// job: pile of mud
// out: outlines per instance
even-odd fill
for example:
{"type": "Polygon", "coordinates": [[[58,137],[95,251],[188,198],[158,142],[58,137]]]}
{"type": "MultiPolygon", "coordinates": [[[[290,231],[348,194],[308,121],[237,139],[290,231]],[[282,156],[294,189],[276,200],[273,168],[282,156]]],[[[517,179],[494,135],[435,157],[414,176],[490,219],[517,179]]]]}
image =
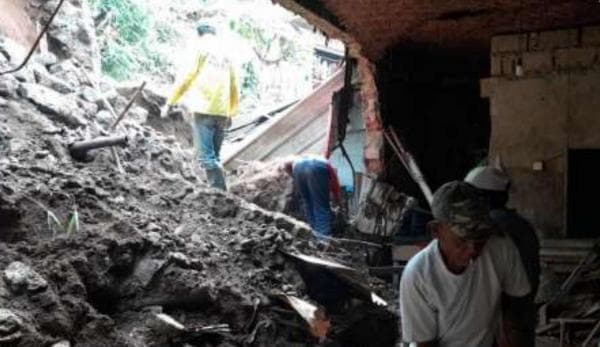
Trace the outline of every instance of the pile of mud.
{"type": "Polygon", "coordinates": [[[230,180],[230,186],[229,190],[234,194],[267,210],[280,212],[294,217],[300,220],[304,220],[303,212],[298,193],[294,188],[292,179],[283,169],[283,159],[266,162],[250,162],[240,166],[232,174],[230,180]]]}
{"type": "MultiPolygon", "coordinates": [[[[306,298],[307,289],[296,267],[281,256],[280,251],[301,252],[360,266],[363,250],[332,247],[325,251],[316,244],[305,224],[283,214],[265,210],[239,197],[207,188],[195,172],[193,154],[174,137],[160,132],[148,124],[177,128],[179,119],[159,120],[156,105],[137,105],[115,131],[109,130],[114,120],[97,92],[82,74],[76,62],[50,56],[37,57],[17,74],[0,75],[0,346],[166,347],[171,346],[304,346],[317,344],[304,322],[274,299],[273,293],[286,293],[306,298]],[[84,163],[73,161],[67,147],[73,142],[114,135],[127,135],[127,147],[116,149],[123,171],[119,172],[109,149],[91,151],[93,161],[84,163]],[[157,319],[162,313],[179,322],[183,327],[157,319]]],[[[395,336],[395,317],[370,303],[353,299],[339,312],[331,312],[332,329],[321,345],[338,346],[392,346],[395,336]]],[[[0,39],[0,70],[17,65],[0,39]]],[[[111,102],[119,112],[127,100],[115,90],[107,90],[111,102]]],[[[385,299],[389,289],[387,284],[371,278],[367,280],[385,299]]]]}

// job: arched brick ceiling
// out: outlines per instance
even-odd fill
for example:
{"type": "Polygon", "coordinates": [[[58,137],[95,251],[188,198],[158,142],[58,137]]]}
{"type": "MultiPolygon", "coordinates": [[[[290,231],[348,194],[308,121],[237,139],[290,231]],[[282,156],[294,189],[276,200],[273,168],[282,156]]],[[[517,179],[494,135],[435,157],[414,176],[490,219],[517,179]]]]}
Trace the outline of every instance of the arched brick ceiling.
{"type": "Polygon", "coordinates": [[[404,43],[433,43],[441,46],[482,51],[488,51],[491,36],[496,34],[543,30],[600,23],[600,1],[596,0],[456,0],[452,1],[430,0],[272,0],[303,16],[326,32],[334,36],[344,33],[353,37],[360,46],[363,53],[372,60],[378,59],[388,47],[404,43]],[[330,24],[323,25],[323,19],[330,24]]]}

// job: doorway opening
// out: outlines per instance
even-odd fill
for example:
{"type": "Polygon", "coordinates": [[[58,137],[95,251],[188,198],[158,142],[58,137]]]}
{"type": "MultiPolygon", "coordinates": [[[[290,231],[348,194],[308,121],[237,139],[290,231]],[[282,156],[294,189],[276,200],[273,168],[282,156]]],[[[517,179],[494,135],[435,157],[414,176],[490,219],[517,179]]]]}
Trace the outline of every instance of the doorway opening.
{"type": "Polygon", "coordinates": [[[597,180],[600,175],[600,149],[570,149],[568,153],[567,192],[567,238],[592,238],[597,237],[600,233],[600,221],[597,217],[598,212],[596,207],[595,200],[600,193],[600,181],[597,180]]]}

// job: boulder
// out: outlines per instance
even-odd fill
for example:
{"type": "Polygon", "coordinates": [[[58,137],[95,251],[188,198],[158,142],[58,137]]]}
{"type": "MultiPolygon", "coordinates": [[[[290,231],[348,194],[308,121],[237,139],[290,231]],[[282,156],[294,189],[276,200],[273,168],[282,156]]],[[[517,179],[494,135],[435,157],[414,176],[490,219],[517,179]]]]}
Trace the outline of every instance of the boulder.
{"type": "Polygon", "coordinates": [[[0,344],[5,344],[16,343],[22,336],[23,325],[23,321],[13,311],[4,308],[0,308],[0,344]]]}
{"type": "Polygon", "coordinates": [[[0,96],[3,97],[15,97],[18,86],[18,83],[14,78],[10,77],[6,78],[6,76],[0,80],[0,96]]]}
{"type": "Polygon", "coordinates": [[[105,128],[111,125],[115,120],[115,119],[110,112],[105,110],[100,110],[96,115],[96,122],[105,127],[105,128]]]}
{"type": "MultiPolygon", "coordinates": [[[[71,0],[65,2],[60,10],[60,15],[56,16],[49,29],[48,34],[48,49],[60,59],[74,58],[89,70],[100,73],[100,56],[96,38],[95,29],[88,1],[71,0]]],[[[34,0],[41,5],[42,15],[42,24],[48,19],[58,3],[58,0],[34,0]]]]}
{"type": "Polygon", "coordinates": [[[43,53],[36,54],[34,57],[34,61],[41,65],[45,66],[47,68],[50,66],[58,63],[58,59],[56,55],[50,52],[41,52],[43,53]]]}
{"type": "Polygon", "coordinates": [[[43,291],[49,286],[45,279],[34,270],[32,268],[21,262],[16,261],[10,264],[4,271],[4,279],[14,293],[20,293],[24,290],[31,293],[43,291]]]}
{"type": "Polygon", "coordinates": [[[53,344],[52,347],[71,347],[71,343],[70,342],[66,340],[63,340],[53,344]]]}
{"type": "Polygon", "coordinates": [[[51,66],[47,69],[53,76],[63,81],[69,85],[74,86],[78,86],[86,83],[84,75],[83,77],[79,68],[70,60],[65,60],[51,66]]]}
{"type": "Polygon", "coordinates": [[[63,94],[69,94],[75,92],[75,86],[64,80],[58,78],[48,73],[45,67],[40,66],[34,67],[33,72],[37,83],[63,94]]]}
{"type": "Polygon", "coordinates": [[[19,87],[19,93],[33,103],[40,111],[45,113],[48,118],[52,120],[73,128],[84,126],[87,122],[85,118],[86,111],[81,109],[75,97],[61,94],[49,88],[40,85],[28,83],[22,83],[19,87]]]}

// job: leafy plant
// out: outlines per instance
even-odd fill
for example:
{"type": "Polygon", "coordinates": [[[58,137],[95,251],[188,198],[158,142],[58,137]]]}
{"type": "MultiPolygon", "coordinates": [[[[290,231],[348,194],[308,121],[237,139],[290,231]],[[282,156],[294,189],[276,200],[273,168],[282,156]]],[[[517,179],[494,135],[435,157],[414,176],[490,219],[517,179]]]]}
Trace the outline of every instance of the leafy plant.
{"type": "Polygon", "coordinates": [[[27,199],[35,204],[45,211],[47,216],[47,223],[49,232],[52,234],[52,238],[55,238],[58,232],[66,234],[67,236],[71,236],[73,232],[78,232],[80,228],[79,213],[76,205],[73,206],[73,210],[70,215],[70,217],[67,221],[63,222],[58,218],[56,214],[42,203],[32,198],[27,197],[27,199]]]}
{"type": "Polygon", "coordinates": [[[92,4],[97,11],[114,14],[111,18],[111,24],[118,32],[121,39],[130,44],[134,44],[141,41],[147,36],[151,26],[149,18],[149,9],[132,0],[93,0],[92,4]]]}
{"type": "Polygon", "coordinates": [[[103,72],[117,80],[123,80],[129,77],[135,68],[136,62],[135,58],[131,51],[126,46],[113,42],[109,42],[101,49],[102,55],[101,63],[103,72]]]}
{"type": "Polygon", "coordinates": [[[157,41],[161,43],[167,43],[172,41],[180,37],[179,33],[170,26],[169,23],[163,22],[157,22],[155,25],[156,37],[157,41]]]}
{"type": "Polygon", "coordinates": [[[248,94],[253,95],[257,94],[258,90],[259,80],[256,71],[252,62],[247,62],[242,65],[243,74],[242,87],[241,91],[244,96],[248,94]]]}
{"type": "Polygon", "coordinates": [[[229,22],[230,29],[236,32],[242,37],[248,40],[253,44],[255,52],[260,60],[266,63],[276,63],[282,60],[292,60],[299,50],[299,47],[292,41],[279,33],[272,30],[267,30],[262,26],[250,18],[243,17],[229,22]],[[276,49],[279,50],[276,53],[277,57],[272,61],[268,61],[267,56],[276,49]]]}
{"type": "Polygon", "coordinates": [[[170,42],[178,37],[177,32],[166,22],[154,21],[154,16],[149,10],[145,2],[138,0],[88,0],[97,12],[105,14],[108,24],[97,30],[100,38],[102,70],[107,75],[116,80],[126,80],[137,73],[150,74],[164,71],[170,64],[166,55],[156,48],[158,44],[170,42]]]}

